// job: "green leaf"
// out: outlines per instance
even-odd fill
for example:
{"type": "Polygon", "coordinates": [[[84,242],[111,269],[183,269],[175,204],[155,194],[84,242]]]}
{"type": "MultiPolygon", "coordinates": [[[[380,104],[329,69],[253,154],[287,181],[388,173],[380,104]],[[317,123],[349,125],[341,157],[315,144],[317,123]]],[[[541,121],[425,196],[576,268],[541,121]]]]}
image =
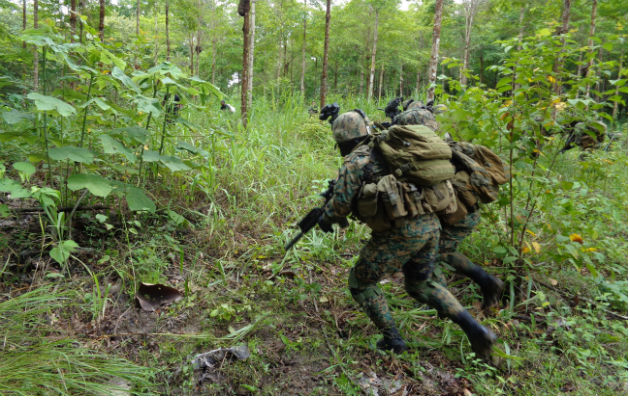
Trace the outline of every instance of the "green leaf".
{"type": "Polygon", "coordinates": [[[123,85],[137,93],[141,93],[139,88],[118,66],[114,66],[114,67],[111,72],[112,77],[113,77],[119,80],[123,85]]]}
{"type": "Polygon", "coordinates": [[[24,175],[26,180],[27,180],[35,173],[36,169],[31,163],[25,162],[17,162],[13,164],[13,168],[17,170],[22,174],[24,175]]]}
{"type": "Polygon", "coordinates": [[[160,109],[155,105],[159,103],[156,99],[148,97],[141,95],[137,95],[134,99],[137,105],[137,111],[142,112],[149,114],[150,112],[154,117],[158,117],[161,113],[160,109]]]}
{"type": "Polygon", "coordinates": [[[42,95],[36,92],[32,92],[27,95],[27,98],[34,101],[36,108],[40,111],[56,111],[62,116],[67,117],[76,113],[76,109],[70,105],[54,97],[42,95]]]}
{"type": "Polygon", "coordinates": [[[205,150],[196,147],[190,144],[183,142],[178,142],[176,146],[176,150],[185,150],[191,153],[191,154],[200,155],[206,158],[208,158],[210,154],[205,150]]]}
{"type": "Polygon", "coordinates": [[[153,201],[146,195],[142,189],[130,186],[127,187],[126,199],[130,210],[135,211],[144,211],[155,212],[156,207],[153,201]]]}
{"type": "Polygon", "coordinates": [[[99,139],[103,146],[104,152],[107,154],[122,154],[132,163],[136,161],[137,159],[136,155],[129,149],[124,146],[123,144],[112,138],[108,135],[104,134],[99,137],[99,139]]]}
{"type": "Polygon", "coordinates": [[[107,216],[99,213],[100,214],[96,214],[95,218],[101,223],[104,223],[108,218],[107,216]]]}
{"type": "Polygon", "coordinates": [[[176,157],[172,156],[160,156],[160,157],[159,161],[172,171],[177,171],[190,170],[191,168],[187,165],[180,159],[176,157]]]}
{"type": "Polygon", "coordinates": [[[131,127],[119,128],[115,129],[111,131],[112,135],[121,136],[124,138],[129,138],[137,144],[144,144],[149,136],[149,131],[144,128],[137,126],[129,126],[131,127]]]}
{"type": "Polygon", "coordinates": [[[160,160],[160,156],[158,152],[151,150],[145,150],[143,153],[142,157],[144,162],[156,162],[160,160]]]}
{"type": "Polygon", "coordinates": [[[126,63],[122,60],[107,50],[102,48],[100,50],[100,60],[104,63],[109,65],[114,64],[116,68],[120,70],[124,70],[126,66],[126,63]]]}
{"type": "Polygon", "coordinates": [[[19,198],[25,198],[30,197],[30,192],[22,187],[19,183],[7,178],[2,178],[4,179],[0,179],[0,192],[8,192],[12,198],[16,199],[19,198]]]}
{"type": "Polygon", "coordinates": [[[33,114],[25,112],[14,110],[8,111],[2,111],[2,118],[7,124],[12,125],[16,124],[24,120],[33,120],[33,114]]]}
{"type": "Polygon", "coordinates": [[[113,188],[110,184],[109,181],[102,177],[97,175],[87,174],[74,174],[68,178],[68,188],[74,191],[83,189],[87,189],[93,195],[101,197],[107,197],[113,188]]]}
{"type": "Polygon", "coordinates": [[[0,218],[6,218],[10,216],[10,210],[7,205],[4,204],[0,204],[0,218]]]}
{"type": "Polygon", "coordinates": [[[62,147],[52,148],[48,151],[49,156],[54,160],[58,161],[67,160],[88,164],[92,163],[94,158],[94,154],[90,151],[86,149],[74,146],[66,146],[62,147]]]}
{"type": "Polygon", "coordinates": [[[72,251],[79,247],[77,243],[72,240],[65,240],[60,243],[52,249],[49,253],[51,257],[61,265],[65,264],[65,263],[71,255],[72,251]]]}

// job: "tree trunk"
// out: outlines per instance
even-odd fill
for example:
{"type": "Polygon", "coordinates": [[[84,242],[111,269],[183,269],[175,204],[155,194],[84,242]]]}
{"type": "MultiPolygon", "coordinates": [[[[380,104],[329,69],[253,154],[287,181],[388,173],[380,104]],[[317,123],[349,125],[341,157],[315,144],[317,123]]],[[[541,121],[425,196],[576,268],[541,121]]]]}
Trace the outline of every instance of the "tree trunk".
{"type": "Polygon", "coordinates": [[[104,30],[105,10],[105,0],[99,0],[99,28],[98,26],[99,32],[99,37],[102,43],[104,43],[104,30]]]}
{"type": "Polygon", "coordinates": [[[382,62],[379,77],[379,82],[378,95],[378,99],[379,105],[381,100],[382,94],[383,85],[384,71],[384,62],[382,62]]]}
{"type": "Polygon", "coordinates": [[[329,41],[330,23],[331,4],[331,0],[326,0],[325,32],[324,45],[323,57],[322,70],[320,92],[320,109],[323,108],[326,102],[327,86],[327,78],[328,56],[329,41]]]}
{"type": "MultiPolygon", "coordinates": [[[[26,30],[27,24],[27,9],[26,0],[23,0],[22,3],[23,8],[22,13],[22,30],[26,30]]],[[[22,46],[25,50],[26,46],[26,42],[23,41],[22,44],[22,46]]]]}
{"type": "Polygon", "coordinates": [[[282,57],[283,63],[282,75],[285,79],[287,77],[289,70],[289,61],[287,56],[288,46],[288,36],[284,38],[283,55],[283,59],[282,57]]]}
{"type": "Polygon", "coordinates": [[[474,18],[478,6],[479,0],[468,0],[464,7],[466,16],[465,29],[465,36],[464,51],[463,64],[460,70],[460,82],[462,86],[467,85],[467,77],[466,72],[469,67],[470,48],[470,44],[473,22],[474,18]]]}
{"type": "Polygon", "coordinates": [[[375,16],[373,38],[373,44],[371,54],[371,60],[369,80],[368,87],[368,92],[367,97],[368,101],[371,100],[373,92],[374,79],[376,64],[376,56],[378,36],[378,15],[379,17],[378,9],[375,9],[375,16]]]}
{"type": "MultiPolygon", "coordinates": [[[[594,51],[593,46],[593,38],[595,33],[596,21],[597,4],[597,0],[592,0],[591,22],[590,27],[589,37],[588,44],[589,49],[592,53],[594,51]]],[[[591,71],[593,64],[594,54],[592,54],[590,58],[586,67],[585,75],[588,80],[590,74],[592,75],[591,71]]],[[[586,92],[585,97],[590,97],[590,92],[591,84],[587,80],[586,92]]]]}
{"type": "MultiPolygon", "coordinates": [[[[136,37],[139,37],[139,25],[140,7],[140,0],[136,0],[136,37]]],[[[76,0],[72,0],[74,1],[76,0]]]]}
{"type": "Polygon", "coordinates": [[[404,81],[403,76],[403,66],[401,61],[399,72],[399,88],[400,88],[399,92],[399,96],[402,97],[403,97],[403,85],[404,81]]]}
{"type": "MultiPolygon", "coordinates": [[[[243,9],[243,57],[242,62],[241,85],[241,118],[244,128],[247,128],[248,111],[247,104],[249,83],[248,82],[248,67],[250,47],[250,5],[249,1],[245,2],[241,1],[241,3],[245,3],[243,9]]],[[[239,13],[241,9],[239,5],[239,13]]]]}
{"type": "Polygon", "coordinates": [[[441,28],[443,0],[436,0],[435,9],[435,13],[433,31],[432,51],[429,66],[429,71],[428,78],[429,88],[426,101],[428,102],[434,99],[435,91],[435,86],[437,75],[437,69],[439,54],[439,48],[441,28]]]}
{"type": "MultiPolygon", "coordinates": [[[[300,81],[300,91],[303,99],[305,95],[305,84],[304,84],[306,65],[306,44],[307,22],[307,2],[308,1],[304,0],[304,14],[303,23],[302,58],[302,65],[300,81]]],[[[335,82],[336,80],[336,73],[335,75],[335,82]]]]}
{"type": "Polygon", "coordinates": [[[562,54],[564,50],[566,39],[564,35],[568,32],[569,26],[570,9],[571,5],[571,0],[564,0],[564,4],[562,16],[562,28],[558,33],[561,37],[561,48],[557,57],[554,62],[553,71],[556,78],[554,85],[554,90],[557,95],[560,95],[562,85],[558,76],[561,65],[563,61],[562,54]]]}
{"type": "MultiPolygon", "coordinates": [[[[34,66],[33,75],[33,83],[34,91],[37,92],[39,87],[39,55],[37,46],[35,46],[34,56],[34,60],[33,62],[34,66]]],[[[36,30],[38,27],[38,0],[34,0],[34,3],[33,18],[34,16],[33,25],[36,30]]]]}
{"type": "MultiPolygon", "coordinates": [[[[624,53],[623,51],[620,51],[619,63],[619,67],[617,79],[621,79],[623,75],[624,69],[623,67],[624,53]]],[[[616,120],[619,108],[617,99],[615,100],[613,104],[613,108],[612,113],[613,120],[616,120]]],[[[615,85],[615,98],[617,98],[619,94],[619,85],[615,85]]]]}
{"type": "Polygon", "coordinates": [[[480,62],[479,82],[480,86],[481,85],[485,82],[483,81],[484,63],[483,52],[480,52],[479,60],[480,62]]]}
{"type": "MultiPolygon", "coordinates": [[[[85,11],[85,0],[79,0],[79,5],[80,15],[83,15],[85,11]]],[[[83,43],[83,25],[82,21],[79,25],[79,39],[80,43],[83,43]]]]}
{"type": "Polygon", "coordinates": [[[214,86],[216,79],[216,54],[217,40],[219,40],[215,37],[212,41],[212,50],[211,77],[211,82],[214,86]]]}
{"type": "Polygon", "coordinates": [[[169,0],[165,0],[165,25],[166,47],[166,60],[169,61],[170,59],[170,47],[169,26],[169,0]]]}
{"type": "Polygon", "coordinates": [[[247,108],[249,111],[252,107],[253,85],[253,74],[254,60],[255,38],[255,8],[256,0],[251,0],[250,13],[251,17],[250,26],[250,48],[248,56],[248,77],[247,100],[247,108]]]}
{"type": "Polygon", "coordinates": [[[189,42],[190,58],[190,62],[189,67],[191,76],[195,75],[194,74],[194,58],[195,46],[194,41],[195,43],[195,37],[194,33],[189,33],[189,42]]]}
{"type": "Polygon", "coordinates": [[[199,26],[196,35],[195,52],[196,56],[195,63],[195,76],[199,76],[199,68],[200,54],[202,50],[201,45],[201,30],[199,26]]]}
{"type": "Polygon", "coordinates": [[[360,65],[360,80],[359,91],[359,95],[363,95],[365,86],[365,70],[363,67],[363,65],[360,65]]]}
{"type": "Polygon", "coordinates": [[[77,18],[76,9],[77,3],[76,5],[76,0],[71,0],[70,5],[70,14],[69,19],[70,25],[71,35],[70,39],[71,43],[74,42],[74,37],[76,34],[76,26],[77,18]]]}

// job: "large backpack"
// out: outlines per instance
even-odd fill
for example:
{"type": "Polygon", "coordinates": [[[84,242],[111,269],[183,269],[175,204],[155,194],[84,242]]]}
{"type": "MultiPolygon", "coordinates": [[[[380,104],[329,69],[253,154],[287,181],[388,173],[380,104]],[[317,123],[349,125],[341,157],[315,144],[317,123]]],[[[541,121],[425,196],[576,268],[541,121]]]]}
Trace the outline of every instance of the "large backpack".
{"type": "Polygon", "coordinates": [[[483,145],[477,145],[465,142],[450,142],[453,156],[452,159],[457,171],[453,184],[459,197],[467,206],[472,207],[479,201],[483,203],[489,203],[495,201],[498,196],[498,187],[507,182],[509,178],[505,165],[499,156],[483,145]]]}
{"type": "Polygon", "coordinates": [[[420,186],[430,186],[452,178],[456,172],[450,161],[452,154],[450,146],[431,129],[423,125],[395,125],[376,137],[376,143],[383,157],[392,170],[397,179],[420,186]]]}

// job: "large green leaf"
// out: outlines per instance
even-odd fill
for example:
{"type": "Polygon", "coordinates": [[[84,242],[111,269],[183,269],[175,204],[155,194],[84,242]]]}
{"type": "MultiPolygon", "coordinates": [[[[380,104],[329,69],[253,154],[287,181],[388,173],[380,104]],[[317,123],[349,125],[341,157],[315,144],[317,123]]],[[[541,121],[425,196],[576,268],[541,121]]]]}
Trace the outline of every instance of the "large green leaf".
{"type": "Polygon", "coordinates": [[[27,162],[17,162],[13,164],[13,168],[20,172],[24,177],[27,181],[36,171],[36,168],[31,163],[27,162]]]}
{"type": "Polygon", "coordinates": [[[161,116],[161,111],[158,107],[158,102],[155,98],[148,97],[141,95],[137,95],[134,99],[137,105],[137,111],[142,112],[149,114],[150,113],[155,117],[161,116]]]}
{"type": "Polygon", "coordinates": [[[36,92],[32,92],[27,95],[27,98],[34,101],[36,108],[40,111],[56,111],[62,116],[67,117],[76,113],[75,108],[69,104],[65,103],[65,102],[54,97],[42,95],[36,92]]]}
{"type": "Polygon", "coordinates": [[[144,162],[156,162],[160,160],[160,156],[158,152],[151,150],[145,150],[142,155],[142,158],[144,162]]]}
{"type": "Polygon", "coordinates": [[[135,211],[146,211],[155,212],[156,207],[153,201],[146,195],[142,189],[128,185],[126,195],[126,199],[130,210],[135,211]]]}
{"type": "Polygon", "coordinates": [[[86,149],[73,146],[65,146],[63,147],[53,148],[49,149],[48,153],[51,158],[56,161],[69,160],[73,161],[87,164],[91,164],[94,158],[94,154],[90,151],[86,149]]]}
{"type": "Polygon", "coordinates": [[[123,85],[137,93],[141,93],[139,88],[118,66],[114,66],[114,67],[111,72],[111,75],[122,83],[123,83],[123,85]]]}
{"type": "Polygon", "coordinates": [[[9,111],[2,111],[2,118],[6,123],[11,125],[16,124],[24,120],[33,120],[33,114],[19,111],[17,110],[11,110],[9,111]]]}
{"type": "Polygon", "coordinates": [[[206,158],[208,158],[210,154],[205,150],[203,149],[198,148],[188,143],[182,142],[178,142],[176,146],[176,150],[185,150],[191,153],[191,154],[200,155],[206,158]]]}
{"type": "Polygon", "coordinates": [[[87,189],[93,195],[101,197],[107,197],[113,188],[107,180],[101,176],[89,174],[74,174],[68,178],[68,188],[74,191],[83,189],[87,189]]]}
{"type": "Polygon", "coordinates": [[[176,157],[172,156],[167,156],[161,155],[159,161],[172,171],[177,171],[190,170],[191,168],[180,159],[176,157]]]}
{"type": "Polygon", "coordinates": [[[112,134],[118,136],[123,139],[129,138],[137,144],[144,144],[149,136],[149,131],[144,128],[137,126],[129,126],[131,127],[119,128],[115,129],[111,131],[112,134]]]}
{"type": "Polygon", "coordinates": [[[99,137],[99,138],[103,146],[104,152],[107,154],[122,154],[132,163],[136,161],[137,159],[136,155],[130,149],[126,148],[123,144],[108,135],[104,134],[99,137]]]}
{"type": "Polygon", "coordinates": [[[0,192],[8,192],[12,198],[16,199],[19,198],[26,198],[30,196],[30,192],[22,187],[19,183],[7,178],[2,178],[4,179],[0,179],[0,192]]]}

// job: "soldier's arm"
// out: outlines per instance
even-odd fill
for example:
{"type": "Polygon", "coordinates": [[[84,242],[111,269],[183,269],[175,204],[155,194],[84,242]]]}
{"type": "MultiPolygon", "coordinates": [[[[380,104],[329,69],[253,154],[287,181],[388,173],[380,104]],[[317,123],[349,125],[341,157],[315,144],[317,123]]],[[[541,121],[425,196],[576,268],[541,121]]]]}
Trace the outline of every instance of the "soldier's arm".
{"type": "Polygon", "coordinates": [[[335,184],[333,196],[329,202],[324,206],[324,215],[331,221],[337,220],[345,217],[351,213],[354,197],[358,196],[361,185],[361,178],[362,170],[357,163],[347,162],[340,168],[339,176],[335,184]]]}

